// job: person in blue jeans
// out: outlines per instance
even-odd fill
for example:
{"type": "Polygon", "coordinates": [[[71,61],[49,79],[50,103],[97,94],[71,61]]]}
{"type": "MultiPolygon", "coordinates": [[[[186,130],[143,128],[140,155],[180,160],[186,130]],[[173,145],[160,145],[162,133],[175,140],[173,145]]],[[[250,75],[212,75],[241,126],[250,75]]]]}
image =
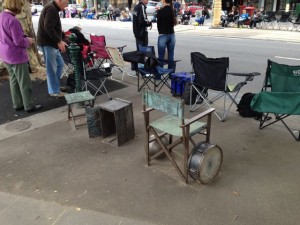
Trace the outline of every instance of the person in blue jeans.
{"type": "Polygon", "coordinates": [[[168,67],[169,69],[174,68],[174,52],[176,40],[175,37],[174,26],[175,26],[177,22],[174,11],[172,5],[171,7],[172,0],[162,0],[164,7],[157,11],[157,27],[159,35],[157,44],[158,48],[158,58],[162,65],[163,65],[164,61],[165,51],[167,48],[168,56],[168,67]]]}
{"type": "Polygon", "coordinates": [[[205,20],[205,19],[209,19],[210,17],[209,12],[206,6],[205,6],[203,10],[202,9],[202,14],[200,18],[195,19],[195,23],[196,21],[199,25],[203,25],[205,20]]]}
{"type": "Polygon", "coordinates": [[[60,52],[66,52],[66,43],[62,39],[62,28],[60,19],[59,15],[59,11],[63,10],[68,4],[68,0],[54,0],[53,2],[44,7],[41,13],[38,26],[37,39],[37,44],[43,52],[46,66],[46,70],[48,91],[49,95],[53,97],[63,97],[65,93],[61,92],[60,83],[60,79],[63,71],[64,63],[60,52]]]}

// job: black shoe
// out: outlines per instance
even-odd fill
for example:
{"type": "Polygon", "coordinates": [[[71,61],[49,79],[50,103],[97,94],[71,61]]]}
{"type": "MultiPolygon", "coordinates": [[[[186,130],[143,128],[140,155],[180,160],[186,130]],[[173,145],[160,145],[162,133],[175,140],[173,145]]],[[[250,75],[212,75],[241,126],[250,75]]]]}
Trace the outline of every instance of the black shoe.
{"type": "Polygon", "coordinates": [[[24,109],[23,105],[22,107],[16,108],[13,110],[18,111],[24,110],[24,109]]]}
{"type": "Polygon", "coordinates": [[[63,86],[61,88],[60,86],[60,91],[63,92],[68,92],[68,88],[63,86]]]}
{"type": "Polygon", "coordinates": [[[30,113],[35,112],[41,109],[42,107],[42,105],[37,105],[32,108],[28,110],[25,111],[28,113],[30,113]]]}

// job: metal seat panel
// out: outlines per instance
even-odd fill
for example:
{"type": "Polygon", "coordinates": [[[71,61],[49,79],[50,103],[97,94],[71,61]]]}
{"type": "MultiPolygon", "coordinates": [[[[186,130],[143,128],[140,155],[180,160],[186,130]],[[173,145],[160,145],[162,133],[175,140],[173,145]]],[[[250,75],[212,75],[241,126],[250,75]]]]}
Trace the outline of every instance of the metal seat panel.
{"type": "MultiPolygon", "coordinates": [[[[180,118],[173,116],[169,115],[164,117],[150,123],[149,125],[154,128],[166,133],[170,134],[174,136],[182,136],[182,129],[180,126],[182,125],[182,121],[180,118]]],[[[190,136],[192,136],[197,133],[206,128],[206,123],[205,123],[197,121],[190,125],[190,136]]]]}

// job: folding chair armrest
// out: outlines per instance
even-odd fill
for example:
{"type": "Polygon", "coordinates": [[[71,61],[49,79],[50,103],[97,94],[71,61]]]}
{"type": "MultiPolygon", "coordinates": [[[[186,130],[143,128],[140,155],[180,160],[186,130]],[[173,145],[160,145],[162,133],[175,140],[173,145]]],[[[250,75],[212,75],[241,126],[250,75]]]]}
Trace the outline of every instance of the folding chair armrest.
{"type": "Polygon", "coordinates": [[[250,77],[262,75],[258,72],[244,73],[237,73],[229,72],[226,74],[235,76],[250,77]]]}
{"type": "Polygon", "coordinates": [[[143,113],[147,113],[156,109],[150,107],[148,108],[146,108],[146,109],[141,112],[143,113]]]}
{"type": "MultiPolygon", "coordinates": [[[[166,59],[164,59],[163,62],[164,65],[166,65],[170,62],[166,59]]],[[[173,60],[175,61],[171,61],[176,64],[176,63],[182,61],[180,60],[173,60]]]]}
{"type": "Polygon", "coordinates": [[[246,81],[252,81],[255,75],[256,76],[262,75],[258,72],[244,73],[235,73],[230,72],[226,73],[229,75],[236,76],[245,77],[246,79],[246,81]]]}
{"type": "Polygon", "coordinates": [[[181,126],[183,127],[190,126],[190,124],[191,124],[201,119],[202,118],[206,117],[207,115],[212,114],[215,110],[215,108],[211,108],[207,110],[189,119],[185,120],[185,124],[181,126]]]}
{"type": "Polygon", "coordinates": [[[126,45],[124,45],[116,48],[122,53],[124,48],[128,46],[126,45]]]}

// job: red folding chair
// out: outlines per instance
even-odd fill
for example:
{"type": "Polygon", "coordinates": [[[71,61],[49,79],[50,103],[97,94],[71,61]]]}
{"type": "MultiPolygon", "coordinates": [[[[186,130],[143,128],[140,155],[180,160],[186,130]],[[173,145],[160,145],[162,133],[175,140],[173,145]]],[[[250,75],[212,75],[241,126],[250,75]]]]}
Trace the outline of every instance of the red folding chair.
{"type": "Polygon", "coordinates": [[[104,35],[99,35],[101,36],[90,34],[90,40],[91,42],[90,47],[91,51],[95,53],[94,58],[96,64],[100,67],[103,62],[111,59],[106,49],[106,40],[104,35]]]}

